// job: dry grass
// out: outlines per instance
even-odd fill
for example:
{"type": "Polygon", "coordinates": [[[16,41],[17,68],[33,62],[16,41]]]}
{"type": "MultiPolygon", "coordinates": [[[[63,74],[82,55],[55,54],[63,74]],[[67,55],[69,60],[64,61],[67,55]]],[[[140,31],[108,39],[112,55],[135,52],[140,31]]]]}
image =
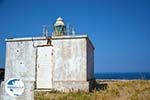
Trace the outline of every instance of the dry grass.
{"type": "Polygon", "coordinates": [[[56,91],[48,92],[35,92],[35,100],[150,100],[150,80],[133,80],[131,81],[108,81],[102,82],[98,81],[95,87],[96,88],[91,91],[93,92],[85,92],[81,91],[77,92],[73,92],[65,93],[56,91]]]}

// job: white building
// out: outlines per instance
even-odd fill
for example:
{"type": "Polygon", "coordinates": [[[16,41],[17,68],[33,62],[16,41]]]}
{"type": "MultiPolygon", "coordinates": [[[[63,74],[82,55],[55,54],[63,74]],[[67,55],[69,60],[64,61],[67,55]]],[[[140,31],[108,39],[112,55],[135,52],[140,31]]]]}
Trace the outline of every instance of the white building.
{"type": "Polygon", "coordinates": [[[16,98],[11,97],[6,94],[4,88],[1,91],[1,98],[6,99],[10,98],[13,100],[28,100],[33,99],[33,92],[36,90],[47,90],[74,91],[81,90],[88,91],[90,90],[92,85],[92,81],[94,78],[94,48],[90,40],[87,35],[69,35],[71,36],[66,35],[66,27],[62,19],[63,18],[58,18],[55,24],[54,25],[54,29],[53,36],[49,37],[38,37],[24,38],[20,38],[6,39],[6,53],[5,76],[5,80],[2,84],[1,86],[4,87],[7,80],[13,77],[17,77],[23,80],[23,81],[25,85],[25,91],[20,97],[16,98]]]}

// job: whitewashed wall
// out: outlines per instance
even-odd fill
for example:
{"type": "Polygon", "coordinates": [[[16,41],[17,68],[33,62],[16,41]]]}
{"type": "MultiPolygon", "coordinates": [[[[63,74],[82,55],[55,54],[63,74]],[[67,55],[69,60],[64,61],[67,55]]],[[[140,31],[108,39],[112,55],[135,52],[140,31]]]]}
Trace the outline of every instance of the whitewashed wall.
{"type": "Polygon", "coordinates": [[[53,73],[53,80],[56,81],[85,81],[86,79],[86,39],[57,39],[52,41],[53,49],[53,66],[54,64],[53,73]]]}
{"type": "Polygon", "coordinates": [[[15,41],[11,42],[7,42],[6,47],[6,56],[5,73],[5,81],[10,78],[14,77],[18,77],[24,80],[28,80],[35,81],[35,65],[36,53],[36,49],[33,48],[33,46],[32,41],[15,41]]]}

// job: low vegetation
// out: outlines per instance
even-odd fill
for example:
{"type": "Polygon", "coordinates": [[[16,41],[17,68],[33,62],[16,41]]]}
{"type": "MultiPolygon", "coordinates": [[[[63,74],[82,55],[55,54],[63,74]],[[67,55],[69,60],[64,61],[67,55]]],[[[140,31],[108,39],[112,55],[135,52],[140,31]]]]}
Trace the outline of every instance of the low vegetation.
{"type": "Polygon", "coordinates": [[[130,81],[97,81],[97,82],[94,89],[90,92],[85,92],[81,91],[75,92],[71,92],[67,93],[55,91],[47,92],[35,92],[35,100],[150,100],[150,80],[134,80],[130,81]]]}

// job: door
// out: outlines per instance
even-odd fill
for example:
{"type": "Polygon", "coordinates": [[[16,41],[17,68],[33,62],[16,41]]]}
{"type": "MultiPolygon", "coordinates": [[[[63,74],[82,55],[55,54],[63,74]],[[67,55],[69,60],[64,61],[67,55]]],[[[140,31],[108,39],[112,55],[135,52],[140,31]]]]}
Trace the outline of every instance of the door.
{"type": "Polygon", "coordinates": [[[37,89],[47,89],[52,88],[52,48],[51,46],[48,46],[44,47],[38,47],[37,50],[37,76],[36,85],[37,89]]]}

